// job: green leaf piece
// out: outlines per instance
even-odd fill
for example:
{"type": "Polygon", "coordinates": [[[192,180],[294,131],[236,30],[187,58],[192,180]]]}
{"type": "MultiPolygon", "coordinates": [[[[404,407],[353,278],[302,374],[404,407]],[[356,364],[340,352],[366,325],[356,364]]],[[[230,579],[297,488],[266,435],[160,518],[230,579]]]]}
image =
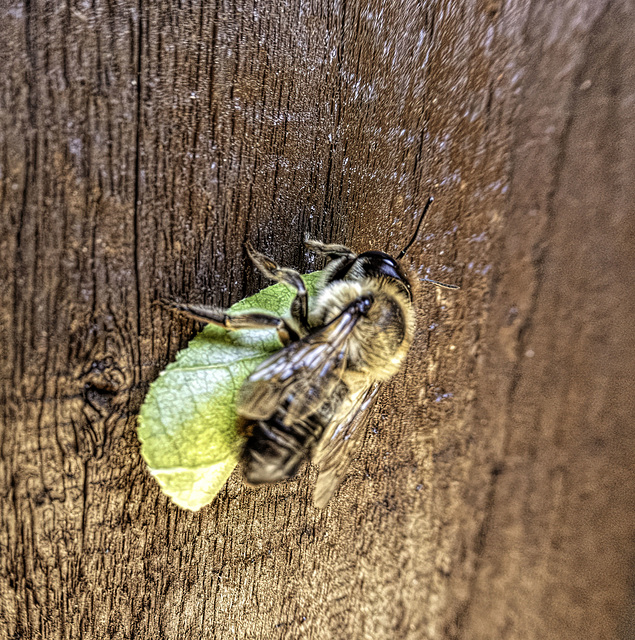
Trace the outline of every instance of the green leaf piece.
{"type": "MultiPolygon", "coordinates": [[[[245,380],[265,358],[282,347],[274,330],[242,330],[231,332],[208,324],[160,375],[150,388],[140,411],[138,422],[138,436],[141,443],[141,453],[162,490],[178,506],[195,511],[211,502],[223,486],[237,464],[243,440],[237,431],[236,395],[245,380]]],[[[263,310],[281,316],[288,314],[295,292],[283,284],[275,284],[233,305],[229,311],[263,310]]],[[[321,271],[303,275],[309,295],[314,295],[321,271]]]]}

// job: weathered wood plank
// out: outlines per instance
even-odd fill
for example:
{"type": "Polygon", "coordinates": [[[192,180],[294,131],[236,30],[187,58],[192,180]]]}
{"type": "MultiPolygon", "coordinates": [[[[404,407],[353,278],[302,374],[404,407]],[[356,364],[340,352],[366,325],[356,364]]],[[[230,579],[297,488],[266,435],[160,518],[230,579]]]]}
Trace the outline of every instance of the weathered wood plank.
{"type": "Polygon", "coordinates": [[[218,0],[211,2],[7,2],[0,8],[2,80],[0,100],[0,312],[2,420],[0,426],[0,624],[11,638],[541,638],[627,638],[632,630],[633,455],[633,277],[633,5],[626,0],[549,3],[533,1],[218,0]],[[313,468],[287,484],[260,490],[246,489],[236,472],[214,504],[196,514],[182,512],[161,495],[139,458],[134,422],[148,384],[196,331],[150,304],[160,295],[227,305],[265,284],[244,261],[246,238],[282,262],[307,270],[319,266],[300,247],[304,232],[364,249],[400,247],[431,192],[437,199],[411,261],[419,274],[462,283],[458,295],[421,288],[419,334],[406,366],[384,393],[351,474],[324,512],[311,507],[313,468]]]}

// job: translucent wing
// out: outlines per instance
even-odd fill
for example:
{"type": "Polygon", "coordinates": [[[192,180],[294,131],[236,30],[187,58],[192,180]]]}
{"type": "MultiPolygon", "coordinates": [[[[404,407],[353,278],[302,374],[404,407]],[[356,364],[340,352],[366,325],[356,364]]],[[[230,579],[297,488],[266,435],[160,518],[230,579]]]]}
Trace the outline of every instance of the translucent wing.
{"type": "Polygon", "coordinates": [[[320,467],[320,471],[314,492],[314,504],[320,508],[324,508],[342,480],[350,460],[355,453],[363,436],[365,424],[371,414],[371,411],[382,383],[377,382],[358,393],[352,400],[348,407],[343,407],[344,414],[340,413],[334,421],[330,424],[316,449],[313,459],[320,467]]]}
{"type": "Polygon", "coordinates": [[[280,406],[284,405],[286,410],[285,421],[292,422],[307,416],[325,402],[338,384],[346,365],[347,340],[363,312],[358,302],[352,304],[326,326],[277,352],[261,364],[249,377],[242,386],[238,401],[238,413],[245,418],[256,420],[265,420],[271,417],[280,406]]]}

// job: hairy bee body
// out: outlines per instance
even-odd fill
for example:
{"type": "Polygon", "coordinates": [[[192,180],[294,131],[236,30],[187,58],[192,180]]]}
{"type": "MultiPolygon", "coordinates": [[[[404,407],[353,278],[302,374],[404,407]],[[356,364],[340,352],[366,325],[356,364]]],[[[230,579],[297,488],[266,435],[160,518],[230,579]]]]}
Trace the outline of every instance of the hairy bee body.
{"type": "MultiPolygon", "coordinates": [[[[313,499],[317,506],[325,506],[341,479],[362,432],[361,425],[381,385],[399,370],[413,341],[416,320],[411,284],[398,262],[417,234],[421,221],[411,242],[396,259],[383,252],[369,251],[358,255],[343,245],[326,245],[316,241],[307,241],[306,246],[329,259],[315,294],[310,300],[299,272],[279,266],[270,259],[248,247],[251,260],[267,277],[285,283],[297,292],[288,316],[283,318],[256,311],[228,315],[224,310],[173,303],[174,308],[196,319],[234,330],[249,328],[276,329],[283,346],[255,369],[240,388],[236,406],[246,438],[241,457],[243,474],[247,484],[256,485],[276,482],[292,477],[305,460],[311,459],[321,467],[313,499]]],[[[434,284],[450,288],[458,288],[429,280],[434,284]]]]}

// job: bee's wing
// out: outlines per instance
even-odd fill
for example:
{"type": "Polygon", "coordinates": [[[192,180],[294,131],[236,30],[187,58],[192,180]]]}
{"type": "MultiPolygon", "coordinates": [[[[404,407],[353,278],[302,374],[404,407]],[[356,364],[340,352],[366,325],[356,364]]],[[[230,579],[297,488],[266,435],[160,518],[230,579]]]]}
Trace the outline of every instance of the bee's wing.
{"type": "Polygon", "coordinates": [[[364,426],[370,415],[379,390],[381,386],[381,382],[375,382],[369,387],[359,393],[350,406],[345,408],[345,415],[340,414],[327,428],[314,453],[313,461],[321,466],[314,493],[314,505],[320,508],[324,508],[342,480],[350,460],[356,451],[364,433],[364,426]]]}
{"type": "Polygon", "coordinates": [[[347,340],[361,315],[349,307],[323,328],[291,344],[269,357],[249,376],[241,388],[238,403],[238,413],[247,419],[261,420],[270,418],[281,405],[285,404],[287,419],[291,421],[305,417],[322,404],[339,382],[346,363],[347,340]]]}

